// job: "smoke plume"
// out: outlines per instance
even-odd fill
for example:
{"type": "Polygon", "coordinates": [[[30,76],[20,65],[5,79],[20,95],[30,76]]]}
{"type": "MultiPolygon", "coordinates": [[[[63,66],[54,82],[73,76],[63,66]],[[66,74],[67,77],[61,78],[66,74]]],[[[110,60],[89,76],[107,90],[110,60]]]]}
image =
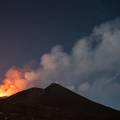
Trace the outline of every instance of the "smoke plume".
{"type": "Polygon", "coordinates": [[[107,22],[98,26],[95,27],[90,35],[83,38],[76,42],[71,51],[69,54],[65,52],[64,51],[62,46],[57,46],[53,47],[50,53],[46,53],[41,57],[40,64],[37,69],[24,70],[24,68],[20,70],[20,69],[11,68],[6,74],[2,84],[0,86],[0,90],[6,86],[5,90],[11,93],[15,89],[15,93],[19,91],[33,86],[38,87],[45,87],[51,83],[56,82],[76,92],[101,103],[109,105],[116,108],[118,107],[117,104],[119,104],[120,98],[119,92],[120,90],[120,83],[119,81],[120,77],[119,72],[120,74],[120,19],[115,19],[117,20],[107,22]],[[116,103],[116,105],[114,104],[112,103],[116,103]]]}

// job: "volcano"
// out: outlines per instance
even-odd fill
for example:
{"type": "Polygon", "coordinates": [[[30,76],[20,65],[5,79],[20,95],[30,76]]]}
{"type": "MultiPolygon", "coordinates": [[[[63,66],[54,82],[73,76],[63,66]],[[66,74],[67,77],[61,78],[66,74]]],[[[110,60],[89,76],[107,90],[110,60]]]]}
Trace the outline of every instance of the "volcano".
{"type": "Polygon", "coordinates": [[[26,90],[20,92],[13,95],[9,97],[0,99],[0,120],[120,120],[120,111],[118,111],[100,104],[94,102],[71,91],[67,89],[60,85],[54,83],[44,89],[38,88],[33,88],[26,90]]]}

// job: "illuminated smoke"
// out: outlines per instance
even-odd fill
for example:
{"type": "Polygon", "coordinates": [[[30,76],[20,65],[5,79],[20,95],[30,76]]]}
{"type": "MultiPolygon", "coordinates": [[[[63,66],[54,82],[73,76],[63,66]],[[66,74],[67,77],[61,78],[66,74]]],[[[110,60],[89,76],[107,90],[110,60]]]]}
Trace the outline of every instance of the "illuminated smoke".
{"type": "Polygon", "coordinates": [[[0,86],[0,96],[10,95],[22,90],[33,86],[40,87],[44,87],[48,85],[53,82],[56,82],[78,93],[82,94],[100,102],[104,103],[108,103],[107,101],[109,100],[117,102],[120,101],[120,96],[117,96],[118,91],[120,91],[120,83],[115,80],[120,78],[118,77],[120,76],[115,73],[120,73],[120,19],[115,19],[117,20],[112,21],[102,24],[99,26],[95,27],[90,35],[81,39],[74,45],[70,54],[66,53],[61,46],[57,46],[53,47],[50,53],[45,54],[41,57],[40,66],[36,69],[25,71],[27,70],[21,69],[11,68],[6,74],[2,84],[0,86]]]}

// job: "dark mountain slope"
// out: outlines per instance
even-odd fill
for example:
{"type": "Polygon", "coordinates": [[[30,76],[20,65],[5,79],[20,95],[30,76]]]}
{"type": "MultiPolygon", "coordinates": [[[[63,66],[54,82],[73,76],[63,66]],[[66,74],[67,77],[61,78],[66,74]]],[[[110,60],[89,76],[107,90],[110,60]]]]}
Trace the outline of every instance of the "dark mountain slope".
{"type": "Polygon", "coordinates": [[[96,103],[89,100],[83,97],[78,95],[67,89],[57,84],[51,84],[51,85],[46,88],[47,89],[36,88],[32,88],[18,93],[14,95],[7,98],[1,100],[0,103],[0,114],[1,120],[5,120],[7,117],[7,120],[115,120],[120,119],[120,112],[96,103]]]}

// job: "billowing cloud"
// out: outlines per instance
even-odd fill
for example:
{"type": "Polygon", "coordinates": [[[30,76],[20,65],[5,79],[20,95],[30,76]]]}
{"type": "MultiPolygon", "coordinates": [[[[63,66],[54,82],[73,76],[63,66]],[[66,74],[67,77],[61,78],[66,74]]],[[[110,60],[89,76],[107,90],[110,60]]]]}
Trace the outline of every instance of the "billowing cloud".
{"type": "Polygon", "coordinates": [[[120,20],[116,18],[116,20],[108,22],[105,23],[95,27],[90,35],[82,38],[73,46],[71,53],[67,53],[63,50],[62,46],[57,46],[53,47],[50,53],[45,54],[41,57],[40,66],[35,70],[24,71],[24,79],[28,81],[26,87],[36,86],[37,87],[44,87],[48,85],[53,82],[56,82],[76,92],[103,104],[111,106],[120,109],[120,105],[119,107],[120,101],[120,93],[119,95],[120,89],[120,36],[120,20]]]}

